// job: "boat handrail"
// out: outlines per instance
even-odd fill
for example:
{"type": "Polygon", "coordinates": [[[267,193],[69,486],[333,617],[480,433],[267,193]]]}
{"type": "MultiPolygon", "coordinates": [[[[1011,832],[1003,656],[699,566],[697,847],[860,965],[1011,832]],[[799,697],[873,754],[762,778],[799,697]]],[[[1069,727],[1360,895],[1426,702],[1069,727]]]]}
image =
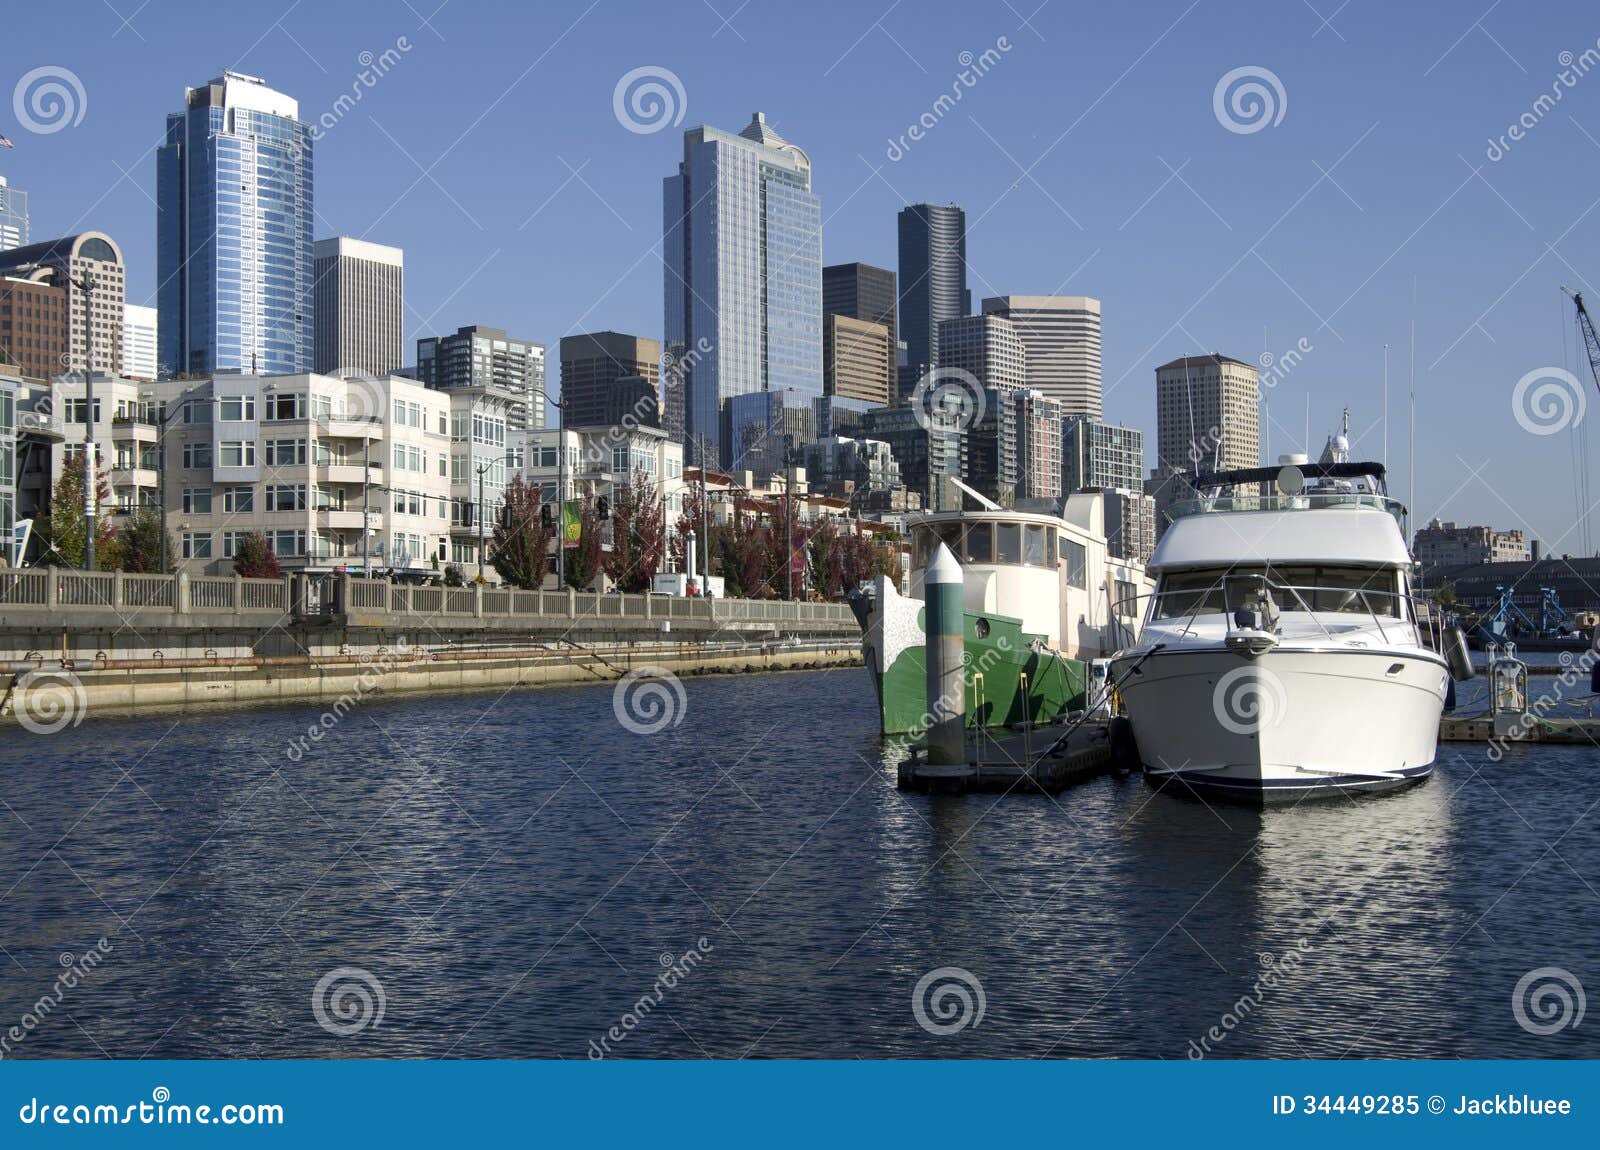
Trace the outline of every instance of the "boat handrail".
{"type": "Polygon", "coordinates": [[[1309,490],[1296,495],[1242,493],[1194,497],[1177,501],[1167,511],[1168,520],[1173,520],[1203,514],[1241,512],[1285,511],[1363,508],[1384,511],[1403,523],[1406,509],[1401,502],[1388,496],[1370,492],[1309,490]]]}

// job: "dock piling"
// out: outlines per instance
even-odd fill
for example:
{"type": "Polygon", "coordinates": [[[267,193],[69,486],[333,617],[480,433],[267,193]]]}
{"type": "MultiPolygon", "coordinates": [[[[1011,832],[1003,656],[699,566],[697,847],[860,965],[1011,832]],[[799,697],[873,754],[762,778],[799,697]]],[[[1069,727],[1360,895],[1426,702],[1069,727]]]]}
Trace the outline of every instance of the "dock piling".
{"type": "Polygon", "coordinates": [[[924,572],[926,636],[926,693],[928,717],[927,743],[929,764],[939,765],[965,764],[965,709],[963,613],[964,576],[961,567],[946,545],[939,543],[924,572]]]}

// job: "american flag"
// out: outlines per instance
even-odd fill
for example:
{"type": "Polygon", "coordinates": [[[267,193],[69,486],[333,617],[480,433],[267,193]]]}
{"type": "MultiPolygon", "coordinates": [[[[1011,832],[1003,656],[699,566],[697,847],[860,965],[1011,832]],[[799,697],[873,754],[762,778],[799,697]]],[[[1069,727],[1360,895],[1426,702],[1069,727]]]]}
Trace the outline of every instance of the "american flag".
{"type": "Polygon", "coordinates": [[[12,141],[4,135],[0,133],[0,147],[10,148],[14,148],[12,141]]]}

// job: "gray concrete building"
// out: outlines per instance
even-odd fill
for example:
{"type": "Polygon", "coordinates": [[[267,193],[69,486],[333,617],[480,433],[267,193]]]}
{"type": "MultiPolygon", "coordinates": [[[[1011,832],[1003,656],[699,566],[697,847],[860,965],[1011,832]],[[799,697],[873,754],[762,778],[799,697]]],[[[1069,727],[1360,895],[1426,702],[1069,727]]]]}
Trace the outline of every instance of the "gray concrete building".
{"type": "Polygon", "coordinates": [[[404,281],[403,250],[398,248],[341,236],[318,240],[314,245],[314,372],[321,374],[389,375],[404,366],[404,281]]]}

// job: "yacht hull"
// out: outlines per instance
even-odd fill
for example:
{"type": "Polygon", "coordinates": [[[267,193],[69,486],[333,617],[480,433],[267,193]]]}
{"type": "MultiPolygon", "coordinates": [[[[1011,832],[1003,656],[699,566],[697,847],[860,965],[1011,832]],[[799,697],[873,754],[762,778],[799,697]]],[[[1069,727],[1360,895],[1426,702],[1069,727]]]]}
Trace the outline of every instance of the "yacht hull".
{"type": "Polygon", "coordinates": [[[1202,795],[1259,804],[1392,789],[1419,782],[1432,772],[1448,673],[1442,661],[1428,652],[1341,648],[1272,649],[1254,657],[1221,647],[1155,652],[1140,663],[1136,655],[1119,657],[1111,667],[1120,689],[1148,781],[1189,789],[1202,795]]]}

